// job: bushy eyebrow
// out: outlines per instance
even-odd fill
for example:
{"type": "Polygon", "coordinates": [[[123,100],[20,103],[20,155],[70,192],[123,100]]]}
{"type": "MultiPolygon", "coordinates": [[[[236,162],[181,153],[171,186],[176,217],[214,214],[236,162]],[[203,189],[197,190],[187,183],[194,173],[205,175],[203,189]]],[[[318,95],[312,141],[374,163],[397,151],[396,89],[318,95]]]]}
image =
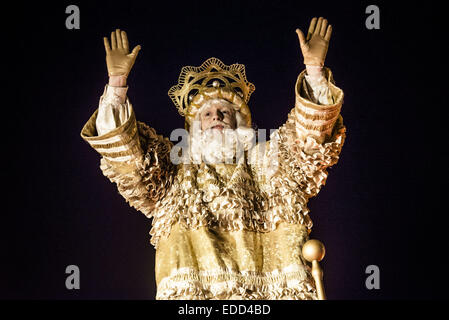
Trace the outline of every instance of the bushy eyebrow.
{"type": "MultiPolygon", "coordinates": [[[[227,110],[231,111],[231,112],[235,110],[230,106],[228,105],[221,105],[217,107],[220,111],[224,108],[227,110]]],[[[201,112],[201,115],[203,115],[210,111],[210,109],[214,106],[209,106],[201,112]]]]}

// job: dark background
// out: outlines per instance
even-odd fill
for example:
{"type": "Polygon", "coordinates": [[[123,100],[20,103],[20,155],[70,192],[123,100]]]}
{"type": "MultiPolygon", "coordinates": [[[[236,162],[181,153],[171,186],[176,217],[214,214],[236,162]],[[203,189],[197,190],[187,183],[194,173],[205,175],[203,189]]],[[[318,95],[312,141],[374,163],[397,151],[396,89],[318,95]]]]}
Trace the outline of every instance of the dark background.
{"type": "Polygon", "coordinates": [[[150,220],[129,207],[99,169],[99,156],[79,135],[81,128],[95,110],[108,78],[102,38],[118,27],[127,31],[131,48],[138,44],[143,45],[129,79],[129,96],[138,118],[166,136],[175,128],[183,127],[183,121],[166,93],[175,84],[182,66],[198,65],[213,55],[227,64],[238,62],[246,65],[248,79],[257,86],[249,105],[258,128],[276,128],[282,125],[294,103],[294,85],[298,74],[304,68],[295,28],[307,31],[311,17],[324,16],[334,28],[326,63],[333,71],[336,84],[346,92],[342,113],[347,129],[347,138],[339,163],[331,169],[328,181],[318,196],[309,202],[314,226],[311,236],[324,242],[327,252],[323,262],[325,286],[329,299],[447,299],[445,263],[447,252],[446,210],[447,146],[444,112],[447,107],[447,81],[444,77],[445,15],[440,5],[428,1],[404,3],[320,1],[195,2],[130,2],[62,2],[57,4],[43,3],[25,4],[18,2],[2,15],[11,19],[5,32],[13,38],[4,47],[10,59],[2,60],[9,75],[3,108],[3,179],[2,242],[5,246],[1,261],[0,297],[4,299],[154,299],[156,288],[154,278],[154,250],[149,241],[150,220]],[[72,264],[79,266],[81,273],[81,290],[65,289],[65,267],[72,264]],[[67,30],[65,8],[71,4],[79,5],[81,15],[81,30],[67,30]],[[381,30],[367,30],[365,9],[371,3],[380,7],[381,30]],[[380,290],[367,290],[365,268],[372,263],[380,268],[380,290]]]}

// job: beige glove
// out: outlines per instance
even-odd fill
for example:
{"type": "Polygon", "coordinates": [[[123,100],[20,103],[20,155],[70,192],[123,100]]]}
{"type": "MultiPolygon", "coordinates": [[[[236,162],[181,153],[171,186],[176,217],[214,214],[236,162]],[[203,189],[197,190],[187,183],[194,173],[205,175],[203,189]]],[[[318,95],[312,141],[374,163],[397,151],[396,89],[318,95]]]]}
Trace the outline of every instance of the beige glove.
{"type": "Polygon", "coordinates": [[[304,64],[307,65],[324,66],[324,63],[326,56],[332,31],[332,26],[327,24],[329,22],[321,17],[317,20],[315,16],[311,21],[306,39],[303,33],[300,29],[295,29],[298,36],[302,53],[304,58],[304,64]]]}
{"type": "Polygon", "coordinates": [[[104,36],[104,44],[106,52],[106,59],[108,72],[109,76],[123,76],[127,77],[136,59],[137,55],[141,48],[141,45],[136,46],[130,54],[129,51],[129,45],[126,33],[125,31],[120,31],[120,29],[116,29],[116,31],[111,32],[111,47],[109,44],[108,38],[104,36]]]}

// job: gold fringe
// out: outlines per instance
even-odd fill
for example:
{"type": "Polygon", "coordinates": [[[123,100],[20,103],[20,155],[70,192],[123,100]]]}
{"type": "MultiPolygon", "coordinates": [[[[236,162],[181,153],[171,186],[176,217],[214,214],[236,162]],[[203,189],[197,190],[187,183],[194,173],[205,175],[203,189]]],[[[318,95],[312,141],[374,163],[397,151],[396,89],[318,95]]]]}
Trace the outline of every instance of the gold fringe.
{"type": "Polygon", "coordinates": [[[156,299],[160,300],[193,299],[230,299],[263,300],[298,299],[303,300],[317,300],[316,291],[313,280],[309,271],[305,269],[293,272],[283,272],[275,274],[271,272],[264,273],[260,272],[236,273],[223,270],[218,272],[189,272],[185,273],[181,272],[173,276],[162,279],[158,287],[156,299]],[[298,282],[293,285],[286,285],[291,280],[295,280],[298,282]]]}
{"type": "Polygon", "coordinates": [[[139,157],[134,157],[132,161],[128,161],[117,165],[115,162],[109,161],[104,158],[101,159],[101,167],[103,174],[116,184],[119,192],[132,207],[149,217],[153,217],[153,211],[156,203],[162,199],[170,188],[172,184],[173,179],[176,174],[175,168],[170,160],[170,152],[172,144],[169,140],[157,135],[154,130],[143,123],[137,122],[140,142],[142,150],[146,150],[145,156],[139,157]]]}
{"type": "Polygon", "coordinates": [[[150,232],[152,244],[157,248],[159,240],[169,235],[172,225],[177,222],[187,229],[196,229],[203,226],[231,231],[246,230],[261,232],[269,232],[275,229],[280,222],[284,222],[301,224],[310,229],[313,224],[308,214],[307,201],[317,194],[326,181],[328,167],[336,163],[344,141],[344,126],[338,121],[338,128],[334,130],[334,134],[326,144],[320,144],[314,140],[309,141],[308,153],[304,152],[305,142],[296,142],[295,121],[290,116],[288,121],[279,131],[279,151],[266,148],[264,158],[279,157],[279,167],[277,172],[267,180],[259,179],[267,174],[266,167],[258,165],[255,174],[245,160],[237,164],[231,177],[223,178],[215,172],[212,166],[203,165],[180,165],[177,176],[166,196],[155,205],[153,227],[150,232]]]}

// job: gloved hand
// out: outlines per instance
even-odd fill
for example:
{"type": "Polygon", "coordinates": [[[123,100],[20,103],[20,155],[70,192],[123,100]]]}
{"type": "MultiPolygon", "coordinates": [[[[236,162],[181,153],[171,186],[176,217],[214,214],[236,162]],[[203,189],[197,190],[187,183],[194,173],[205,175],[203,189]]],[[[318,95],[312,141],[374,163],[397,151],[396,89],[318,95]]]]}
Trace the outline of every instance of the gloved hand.
{"type": "Polygon", "coordinates": [[[306,39],[303,33],[300,29],[295,29],[298,36],[302,53],[304,58],[304,65],[319,66],[323,67],[327,52],[332,31],[332,26],[327,24],[329,22],[321,17],[317,20],[315,16],[311,21],[306,39]]]}
{"type": "Polygon", "coordinates": [[[126,33],[125,31],[120,31],[120,29],[116,29],[116,31],[111,32],[111,47],[109,44],[108,38],[104,36],[104,44],[106,52],[106,59],[108,72],[109,76],[123,76],[127,77],[136,59],[137,55],[141,48],[140,44],[134,48],[130,54],[129,51],[129,45],[126,33]]]}

